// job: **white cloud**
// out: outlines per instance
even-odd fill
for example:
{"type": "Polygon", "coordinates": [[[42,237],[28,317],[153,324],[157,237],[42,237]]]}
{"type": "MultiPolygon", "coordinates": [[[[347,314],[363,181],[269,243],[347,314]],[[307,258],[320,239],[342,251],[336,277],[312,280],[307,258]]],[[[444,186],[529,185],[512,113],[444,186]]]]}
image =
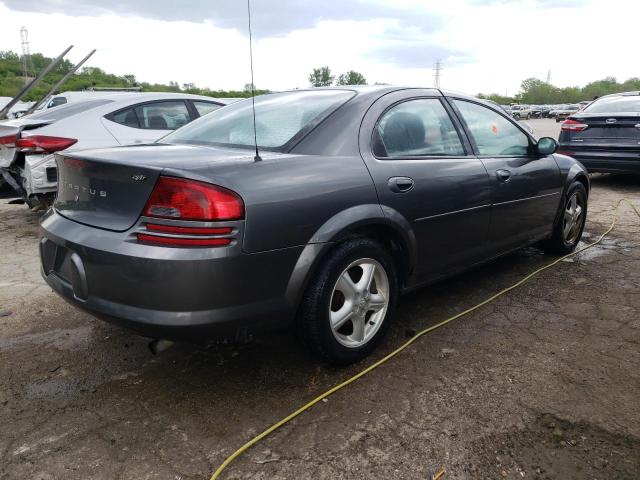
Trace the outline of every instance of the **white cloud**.
{"type": "MultiPolygon", "coordinates": [[[[479,92],[516,93],[522,79],[532,76],[544,78],[550,68],[553,83],[561,86],[579,85],[611,75],[621,80],[639,75],[634,51],[636,24],[640,14],[640,4],[635,0],[617,0],[614,8],[609,0],[593,0],[580,3],[569,0],[449,0],[435,4],[428,11],[419,0],[397,0],[393,2],[375,2],[377,15],[354,15],[352,20],[332,7],[330,18],[323,18],[322,9],[314,8],[315,21],[290,21],[301,27],[276,35],[262,35],[254,44],[256,83],[261,88],[281,89],[307,86],[307,77],[313,67],[328,64],[336,74],[352,69],[362,72],[371,84],[376,81],[405,85],[431,86],[433,82],[431,64],[438,57],[444,58],[443,87],[474,94],[479,92]],[[404,12],[397,17],[377,18],[385,12],[404,12]],[[414,22],[405,12],[416,11],[414,22]]],[[[249,82],[248,42],[245,32],[229,23],[229,28],[219,28],[210,21],[171,21],[111,13],[106,9],[80,11],[91,15],[75,16],[73,7],[60,14],[16,11],[0,3],[0,49],[20,51],[19,28],[24,25],[29,28],[32,51],[54,57],[70,43],[76,46],[67,58],[76,62],[92,48],[99,49],[89,64],[117,74],[133,73],[140,81],[192,83],[212,88],[237,89],[249,82]]]]}

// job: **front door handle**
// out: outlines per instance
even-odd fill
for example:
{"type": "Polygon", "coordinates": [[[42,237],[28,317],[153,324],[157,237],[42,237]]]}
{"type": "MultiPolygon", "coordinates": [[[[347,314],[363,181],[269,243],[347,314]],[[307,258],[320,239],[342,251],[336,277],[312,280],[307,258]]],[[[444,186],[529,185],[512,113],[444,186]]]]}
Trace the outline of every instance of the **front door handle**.
{"type": "Polygon", "coordinates": [[[506,183],[510,180],[511,176],[511,172],[508,170],[502,169],[498,169],[496,172],[496,176],[499,181],[505,183],[506,183]]]}
{"type": "Polygon", "coordinates": [[[391,191],[398,193],[403,193],[407,192],[411,190],[415,184],[414,180],[409,177],[393,177],[388,180],[388,185],[391,191]]]}

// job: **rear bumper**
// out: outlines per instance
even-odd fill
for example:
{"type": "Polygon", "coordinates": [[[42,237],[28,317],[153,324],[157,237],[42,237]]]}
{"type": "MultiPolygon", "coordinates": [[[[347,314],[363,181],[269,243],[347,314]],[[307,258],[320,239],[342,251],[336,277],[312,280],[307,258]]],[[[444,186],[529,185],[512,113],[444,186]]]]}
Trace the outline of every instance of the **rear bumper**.
{"type": "Polygon", "coordinates": [[[28,196],[34,195],[38,195],[55,193],[57,186],[57,168],[54,155],[49,154],[47,155],[27,155],[25,158],[25,166],[23,176],[24,187],[28,196]]]}
{"type": "Polygon", "coordinates": [[[287,299],[288,282],[303,247],[297,247],[252,254],[243,253],[240,246],[215,248],[173,248],[145,245],[128,240],[130,234],[112,232],[79,224],[51,211],[42,220],[40,250],[43,277],[49,286],[71,304],[99,318],[126,327],[148,337],[193,341],[200,341],[220,335],[229,336],[245,335],[247,331],[270,329],[285,326],[293,320],[296,308],[287,299]]]}
{"type": "Polygon", "coordinates": [[[565,145],[561,144],[559,148],[559,152],[570,156],[581,162],[587,169],[591,173],[621,173],[640,174],[640,148],[637,150],[608,150],[600,149],[596,150],[584,149],[578,149],[573,145],[565,145]]]}

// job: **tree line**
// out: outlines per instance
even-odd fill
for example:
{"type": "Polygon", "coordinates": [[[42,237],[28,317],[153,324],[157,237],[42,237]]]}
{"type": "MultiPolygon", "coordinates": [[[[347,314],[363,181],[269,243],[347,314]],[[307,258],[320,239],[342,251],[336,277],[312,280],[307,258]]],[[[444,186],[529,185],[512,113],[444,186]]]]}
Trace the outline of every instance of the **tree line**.
{"type": "Polygon", "coordinates": [[[620,83],[613,77],[605,77],[607,78],[589,83],[583,87],[569,87],[561,88],[536,78],[529,78],[522,81],[520,92],[513,97],[496,94],[477,94],[481,98],[490,99],[500,104],[507,105],[513,103],[519,103],[532,105],[561,104],[577,103],[581,101],[593,100],[605,95],[627,91],[640,91],[640,78],[634,77],[620,83]]]}
{"type": "MultiPolygon", "coordinates": [[[[560,88],[536,78],[528,78],[522,82],[520,92],[512,97],[495,94],[477,94],[482,98],[487,98],[502,104],[520,103],[529,104],[552,104],[575,103],[613,93],[640,90],[640,78],[634,77],[622,82],[613,77],[607,78],[589,83],[583,87],[570,87],[560,88]]],[[[105,87],[118,88],[137,87],[146,92],[178,92],[218,97],[250,97],[252,93],[252,85],[247,83],[242,90],[214,90],[198,87],[193,83],[180,83],[172,81],[167,84],[142,82],[137,80],[133,74],[121,75],[110,74],[97,67],[84,67],[74,75],[61,87],[61,91],[71,91],[86,90],[92,87],[105,87]]],[[[0,51],[0,96],[13,97],[24,85],[22,57],[16,53],[9,51],[0,51]]],[[[366,85],[368,80],[360,73],[352,69],[335,77],[328,65],[313,69],[308,78],[310,86],[317,87],[336,85],[366,85]]],[[[27,101],[40,99],[67,72],[74,66],[67,60],[63,60],[23,99],[27,101]]],[[[29,57],[29,76],[33,76],[46,67],[53,59],[36,52],[29,57]]],[[[256,95],[268,93],[266,89],[254,89],[256,95]]]]}
{"type": "MultiPolygon", "coordinates": [[[[198,87],[193,83],[185,83],[181,85],[173,80],[167,84],[142,82],[138,81],[134,74],[118,75],[108,73],[99,68],[93,67],[82,67],[80,71],[70,77],[66,83],[60,87],[60,91],[76,91],[87,90],[93,87],[123,88],[138,87],[145,92],[179,92],[223,98],[228,97],[250,97],[252,92],[251,84],[246,84],[242,90],[214,90],[198,87]]],[[[0,96],[11,97],[15,96],[25,84],[23,73],[22,56],[10,51],[0,51],[0,96]]],[[[69,60],[62,60],[40,83],[22,99],[26,101],[38,100],[48,92],[56,82],[62,78],[74,66],[69,60]]],[[[30,54],[28,76],[31,77],[43,70],[53,59],[39,53],[30,54]]],[[[268,90],[255,89],[255,95],[268,93],[268,90]]]]}

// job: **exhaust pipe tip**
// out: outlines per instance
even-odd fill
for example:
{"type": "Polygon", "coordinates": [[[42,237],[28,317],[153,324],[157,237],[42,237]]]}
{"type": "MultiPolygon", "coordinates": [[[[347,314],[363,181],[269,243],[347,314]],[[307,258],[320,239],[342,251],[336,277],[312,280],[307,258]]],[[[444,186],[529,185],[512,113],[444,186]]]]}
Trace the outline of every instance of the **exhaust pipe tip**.
{"type": "Polygon", "coordinates": [[[148,345],[150,350],[153,355],[157,355],[171,347],[175,343],[169,340],[163,339],[153,339],[148,345]]]}

